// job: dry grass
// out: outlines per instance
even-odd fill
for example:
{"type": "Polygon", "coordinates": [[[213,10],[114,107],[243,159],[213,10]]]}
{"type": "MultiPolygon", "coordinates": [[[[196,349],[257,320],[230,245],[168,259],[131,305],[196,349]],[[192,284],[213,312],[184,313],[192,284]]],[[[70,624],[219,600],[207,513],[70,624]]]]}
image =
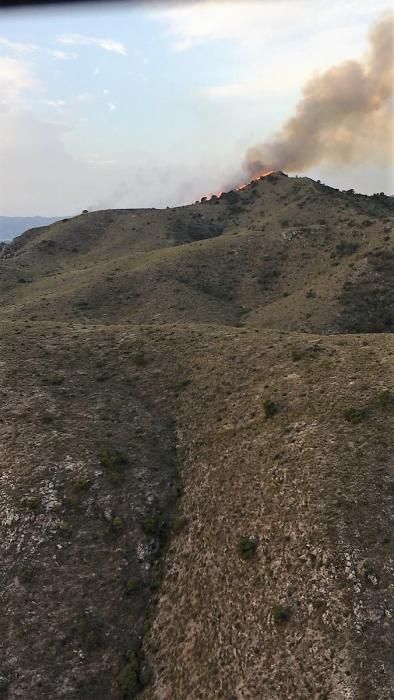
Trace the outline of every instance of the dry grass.
{"type": "Polygon", "coordinates": [[[329,190],[307,179],[277,177],[242,191],[235,206],[223,200],[164,211],[97,212],[29,233],[7,248],[0,262],[2,436],[1,440],[0,541],[2,570],[0,691],[10,700],[125,698],[140,692],[148,700],[286,700],[290,698],[390,700],[393,544],[389,534],[394,477],[389,461],[392,411],[392,348],[388,334],[332,334],[356,321],[372,331],[371,308],[360,302],[358,292],[373,286],[381,309],[388,303],[390,203],[329,190]]]}

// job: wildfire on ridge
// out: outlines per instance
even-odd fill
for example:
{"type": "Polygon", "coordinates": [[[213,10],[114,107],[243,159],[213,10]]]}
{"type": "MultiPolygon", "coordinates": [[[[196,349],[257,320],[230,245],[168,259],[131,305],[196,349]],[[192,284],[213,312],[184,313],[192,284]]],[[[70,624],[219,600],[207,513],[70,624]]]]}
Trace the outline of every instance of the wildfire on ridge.
{"type": "Polygon", "coordinates": [[[257,181],[264,177],[265,177],[275,172],[272,170],[268,171],[264,171],[260,173],[254,177],[248,182],[237,187],[236,189],[237,191],[241,191],[248,187],[252,183],[257,181]]]}
{"type": "MultiPolygon", "coordinates": [[[[269,171],[264,171],[260,173],[254,177],[248,182],[233,188],[237,191],[241,191],[245,189],[253,183],[273,173],[275,171],[271,170],[269,171]]],[[[224,191],[218,191],[220,192],[211,193],[201,198],[201,201],[209,201],[212,197],[219,198],[224,194],[224,191]]]]}

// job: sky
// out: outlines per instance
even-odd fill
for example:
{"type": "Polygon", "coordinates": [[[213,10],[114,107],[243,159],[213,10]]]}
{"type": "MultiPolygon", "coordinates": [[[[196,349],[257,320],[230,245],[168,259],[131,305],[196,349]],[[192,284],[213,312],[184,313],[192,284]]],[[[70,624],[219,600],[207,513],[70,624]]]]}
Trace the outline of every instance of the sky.
{"type": "MultiPolygon", "coordinates": [[[[72,215],[81,211],[117,207],[161,207],[185,204],[221,188],[239,174],[247,149],[270,138],[293,113],[306,81],[346,59],[358,59],[366,52],[369,29],[389,6],[391,0],[329,0],[241,0],[234,2],[205,0],[201,2],[94,4],[72,7],[0,11],[0,214],[9,216],[72,215]]],[[[333,167],[322,161],[303,173],[333,186],[363,192],[394,192],[390,163],[377,160],[367,154],[361,162],[333,167]]]]}

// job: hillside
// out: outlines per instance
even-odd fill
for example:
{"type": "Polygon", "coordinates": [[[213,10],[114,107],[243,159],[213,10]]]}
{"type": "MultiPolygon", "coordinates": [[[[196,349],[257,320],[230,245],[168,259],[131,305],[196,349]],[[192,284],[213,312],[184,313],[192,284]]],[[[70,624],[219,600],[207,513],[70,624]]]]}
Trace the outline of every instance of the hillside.
{"type": "Polygon", "coordinates": [[[46,228],[29,231],[4,249],[0,273],[0,287],[3,306],[8,318],[23,315],[39,319],[70,321],[77,315],[82,320],[107,323],[184,322],[238,323],[326,333],[341,330],[381,332],[393,328],[393,299],[386,283],[394,271],[394,265],[390,245],[394,208],[393,199],[383,196],[370,197],[340,192],[305,178],[289,178],[280,173],[260,179],[243,189],[206,202],[180,208],[163,210],[114,210],[81,215],[46,228]]]}
{"type": "Polygon", "coordinates": [[[394,407],[392,249],[393,201],[381,195],[370,197],[334,190],[311,180],[274,173],[238,191],[181,208],[161,210],[113,210],[86,214],[27,232],[2,249],[0,261],[1,390],[2,406],[0,517],[1,579],[0,699],[191,700],[389,700],[393,695],[393,509],[392,420],[394,407]]]}
{"type": "Polygon", "coordinates": [[[20,217],[0,216],[0,241],[7,241],[15,237],[32,228],[49,225],[61,219],[63,217],[43,217],[39,216],[29,217],[20,217]]]}

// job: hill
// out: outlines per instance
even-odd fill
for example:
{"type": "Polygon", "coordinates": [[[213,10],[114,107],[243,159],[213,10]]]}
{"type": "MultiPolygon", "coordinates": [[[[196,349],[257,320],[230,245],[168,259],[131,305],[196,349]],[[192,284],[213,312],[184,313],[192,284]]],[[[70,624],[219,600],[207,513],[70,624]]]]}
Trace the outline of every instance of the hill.
{"type": "Polygon", "coordinates": [[[215,199],[190,206],[164,210],[115,210],[85,214],[49,227],[28,232],[4,248],[0,282],[2,301],[8,317],[22,314],[48,320],[55,319],[72,320],[76,314],[87,321],[139,323],[150,322],[198,322],[255,324],[260,326],[320,332],[390,330],[393,326],[393,298],[386,283],[394,271],[390,242],[394,206],[391,198],[380,195],[369,197],[335,190],[305,178],[289,178],[280,172],[261,179],[238,192],[233,191],[215,199]]]}
{"type": "Polygon", "coordinates": [[[61,219],[63,217],[43,217],[39,216],[29,217],[18,217],[0,216],[0,241],[7,241],[15,237],[32,228],[49,225],[50,224],[61,219]]]}
{"type": "Polygon", "coordinates": [[[393,694],[392,630],[393,518],[392,423],[394,396],[392,381],[392,200],[381,195],[370,197],[334,190],[311,180],[274,173],[239,191],[181,208],[161,210],[115,210],[86,214],[27,232],[4,248],[0,259],[2,416],[0,514],[1,587],[0,696],[12,700],[23,698],[185,700],[270,699],[388,700],[393,694]]]}

